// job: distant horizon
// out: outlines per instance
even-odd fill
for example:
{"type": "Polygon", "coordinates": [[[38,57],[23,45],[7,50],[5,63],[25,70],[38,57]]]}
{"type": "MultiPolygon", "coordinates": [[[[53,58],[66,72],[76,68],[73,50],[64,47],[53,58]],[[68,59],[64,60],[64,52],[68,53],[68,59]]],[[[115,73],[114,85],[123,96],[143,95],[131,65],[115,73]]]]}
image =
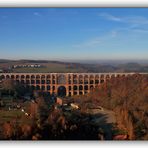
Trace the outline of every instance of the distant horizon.
{"type": "Polygon", "coordinates": [[[133,63],[144,64],[148,64],[148,59],[137,59],[139,60],[135,59],[127,59],[121,60],[117,59],[119,60],[115,59],[97,59],[99,60],[95,59],[90,60],[84,59],[68,59],[70,60],[62,59],[64,60],[60,59],[6,59],[0,58],[0,60],[17,61],[24,61],[22,60],[27,61],[27,60],[30,61],[42,61],[57,62],[69,62],[87,64],[124,64],[133,63]]]}

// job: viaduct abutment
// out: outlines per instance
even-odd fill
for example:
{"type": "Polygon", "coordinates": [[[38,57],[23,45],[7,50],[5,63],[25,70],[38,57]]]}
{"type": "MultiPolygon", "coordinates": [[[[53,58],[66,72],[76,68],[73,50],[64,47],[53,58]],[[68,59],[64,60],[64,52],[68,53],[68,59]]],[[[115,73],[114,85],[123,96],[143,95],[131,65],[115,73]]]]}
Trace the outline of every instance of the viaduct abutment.
{"type": "MultiPolygon", "coordinates": [[[[22,85],[31,87],[34,90],[46,92],[48,92],[51,94],[58,94],[58,90],[60,87],[64,87],[66,90],[66,96],[81,95],[83,95],[89,92],[100,84],[103,83],[109,79],[113,77],[118,77],[132,75],[136,73],[0,73],[0,78],[1,80],[8,79],[12,79],[19,83],[23,84],[22,85]]],[[[144,73],[139,73],[142,74],[146,74],[144,73]]]]}

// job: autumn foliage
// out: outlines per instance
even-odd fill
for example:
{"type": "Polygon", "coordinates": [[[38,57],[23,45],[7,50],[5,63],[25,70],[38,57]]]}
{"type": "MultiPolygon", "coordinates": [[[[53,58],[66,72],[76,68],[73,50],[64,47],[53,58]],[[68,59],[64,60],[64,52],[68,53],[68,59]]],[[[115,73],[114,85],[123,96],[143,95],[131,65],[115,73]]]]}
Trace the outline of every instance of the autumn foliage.
{"type": "Polygon", "coordinates": [[[107,108],[115,111],[116,113],[118,123],[120,127],[125,128],[128,130],[129,135],[130,139],[148,139],[148,88],[148,75],[144,75],[136,74],[135,75],[129,76],[124,76],[115,78],[113,77],[105,83],[101,85],[88,95],[87,97],[92,99],[92,102],[95,101],[99,102],[100,105],[107,108]]]}

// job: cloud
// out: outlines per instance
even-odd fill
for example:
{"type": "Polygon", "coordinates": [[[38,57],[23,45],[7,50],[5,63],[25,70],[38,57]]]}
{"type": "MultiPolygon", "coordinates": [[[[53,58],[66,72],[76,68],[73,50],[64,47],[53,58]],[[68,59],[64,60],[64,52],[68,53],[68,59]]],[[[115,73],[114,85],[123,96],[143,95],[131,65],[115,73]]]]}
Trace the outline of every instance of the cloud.
{"type": "Polygon", "coordinates": [[[40,18],[41,14],[38,12],[34,12],[33,15],[35,16],[39,16],[40,18]]]}
{"type": "Polygon", "coordinates": [[[117,37],[118,33],[119,32],[115,30],[111,30],[113,31],[108,32],[102,36],[96,37],[91,39],[79,44],[75,45],[73,46],[75,47],[80,48],[84,48],[87,47],[85,48],[90,47],[88,48],[92,47],[96,47],[100,45],[102,45],[112,39],[117,37]]]}
{"type": "Polygon", "coordinates": [[[101,38],[95,38],[90,40],[89,40],[85,42],[75,45],[73,46],[76,47],[93,47],[98,45],[102,43],[102,42],[101,38]]]}
{"type": "Polygon", "coordinates": [[[108,20],[115,21],[119,22],[122,21],[121,18],[117,17],[107,13],[101,13],[98,15],[108,20]]]}
{"type": "MultiPolygon", "coordinates": [[[[93,38],[83,42],[76,45],[74,45],[74,47],[81,48],[89,48],[98,47],[106,44],[111,43],[112,45],[118,43],[118,39],[125,38],[126,41],[126,36],[131,35],[136,33],[137,35],[138,36],[142,34],[147,34],[148,32],[148,28],[147,26],[148,22],[148,18],[141,16],[126,16],[122,17],[111,15],[107,13],[100,13],[99,16],[102,17],[107,20],[127,24],[122,27],[117,27],[113,28],[109,31],[105,32],[104,35],[93,38]]],[[[90,29],[91,32],[94,29],[90,29]]]]}
{"type": "Polygon", "coordinates": [[[139,33],[148,33],[148,29],[133,29],[132,31],[139,33]]]}
{"type": "Polygon", "coordinates": [[[127,17],[123,18],[123,22],[133,24],[141,25],[148,24],[148,18],[141,16],[133,16],[131,17],[127,17]]]}
{"type": "Polygon", "coordinates": [[[107,20],[112,21],[124,23],[135,25],[138,26],[136,25],[141,25],[148,24],[148,18],[141,16],[124,16],[126,17],[115,16],[111,14],[107,13],[99,13],[101,14],[97,14],[101,17],[102,17],[107,20]]]}

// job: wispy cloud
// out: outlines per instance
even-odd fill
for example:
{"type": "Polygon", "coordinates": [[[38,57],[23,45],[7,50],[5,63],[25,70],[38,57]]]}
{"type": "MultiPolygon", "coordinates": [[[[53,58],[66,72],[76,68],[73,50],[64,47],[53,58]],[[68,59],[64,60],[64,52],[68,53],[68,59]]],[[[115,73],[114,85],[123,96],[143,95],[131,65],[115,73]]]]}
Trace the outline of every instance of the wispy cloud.
{"type": "MultiPolygon", "coordinates": [[[[148,28],[147,26],[148,22],[148,18],[141,16],[126,16],[122,17],[120,16],[116,16],[106,13],[100,13],[99,16],[102,17],[107,20],[117,22],[127,24],[120,27],[115,26],[115,28],[113,28],[109,31],[105,31],[103,35],[101,36],[96,37],[85,41],[76,45],[74,45],[74,47],[83,48],[87,48],[103,46],[108,43],[113,45],[114,44],[118,44],[118,38],[122,38],[126,40],[126,35],[132,35],[133,33],[133,36],[136,35],[138,36],[142,34],[148,34],[148,28]]],[[[93,29],[91,30],[90,28],[90,31],[93,31],[93,29]]]]}
{"type": "Polygon", "coordinates": [[[133,29],[134,32],[141,33],[148,33],[148,29],[133,29]]]}
{"type": "Polygon", "coordinates": [[[102,42],[101,38],[94,38],[89,40],[88,40],[85,42],[78,44],[74,45],[74,47],[93,47],[97,46],[102,43],[102,42]]]}
{"type": "Polygon", "coordinates": [[[108,32],[105,34],[101,36],[93,38],[81,43],[74,45],[74,47],[80,48],[84,48],[87,47],[85,48],[97,47],[104,44],[105,43],[112,39],[116,38],[118,36],[118,32],[114,30],[113,30],[109,32],[108,32]]]}
{"type": "Polygon", "coordinates": [[[117,17],[107,13],[100,13],[99,16],[104,18],[108,20],[115,21],[119,22],[122,21],[120,17],[117,17]]]}
{"type": "Polygon", "coordinates": [[[131,16],[123,18],[123,22],[133,24],[141,25],[148,24],[148,18],[141,16],[131,16]]]}
{"type": "Polygon", "coordinates": [[[128,16],[120,17],[122,16],[117,16],[107,13],[101,13],[99,14],[98,15],[98,16],[103,18],[107,20],[118,22],[132,24],[137,25],[141,25],[148,24],[148,18],[141,16],[128,16]]]}
{"type": "Polygon", "coordinates": [[[39,16],[40,18],[41,14],[38,12],[34,12],[33,15],[35,16],[39,16]]]}

